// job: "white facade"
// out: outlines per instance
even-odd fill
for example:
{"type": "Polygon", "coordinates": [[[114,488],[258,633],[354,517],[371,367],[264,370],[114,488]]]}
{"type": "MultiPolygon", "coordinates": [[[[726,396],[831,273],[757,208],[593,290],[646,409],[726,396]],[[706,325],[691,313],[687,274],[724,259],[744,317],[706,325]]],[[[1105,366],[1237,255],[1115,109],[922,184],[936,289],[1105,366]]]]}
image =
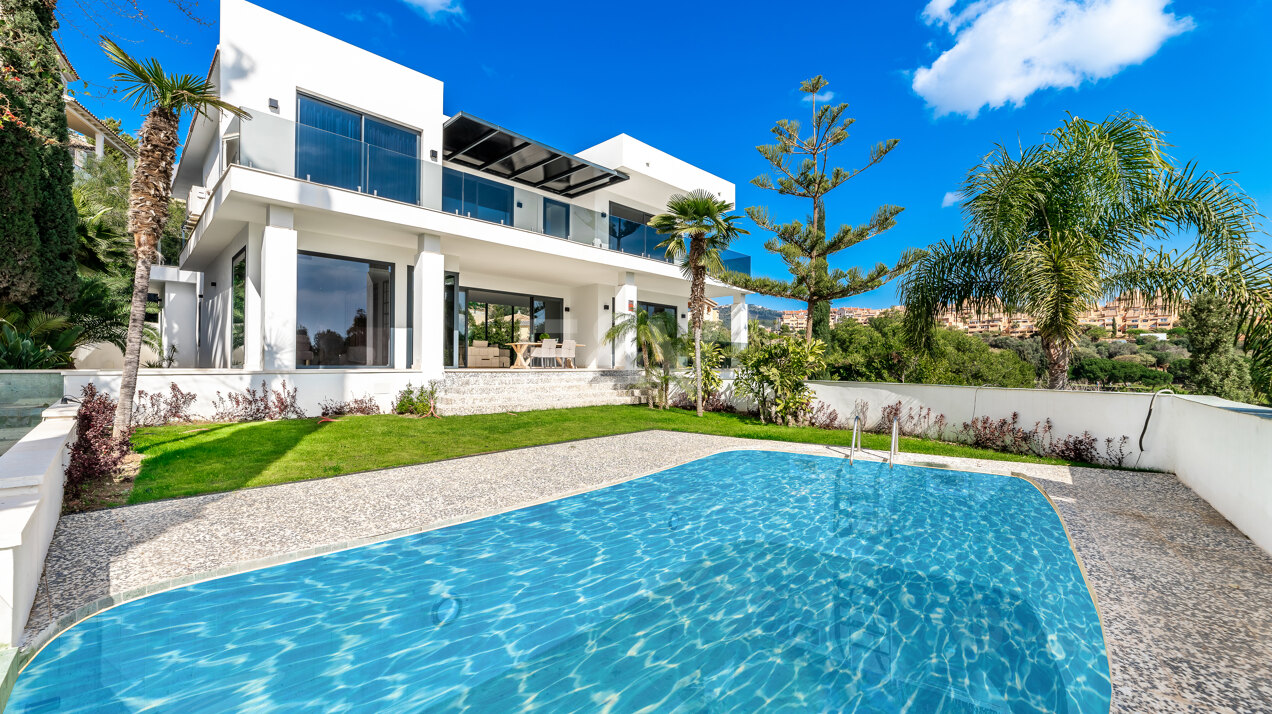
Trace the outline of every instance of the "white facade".
{"type": "MultiPolygon", "coordinates": [[[[659,259],[640,219],[664,210],[669,195],[703,187],[732,202],[734,185],[623,134],[572,156],[463,113],[444,115],[442,82],[240,0],[221,2],[221,41],[209,75],[223,99],[250,112],[252,118],[198,118],[191,125],[174,182],[174,194],[192,197],[179,269],[154,276],[163,296],[165,348],[177,347],[177,366],[273,371],[318,367],[395,369],[439,376],[444,368],[468,366],[467,350],[477,339],[493,344],[542,335],[579,342],[578,367],[634,367],[633,346],[604,344],[603,337],[617,316],[639,309],[674,311],[685,325],[689,287],[678,267],[659,259]]],[[[744,302],[740,291],[712,281],[707,296],[744,302]]],[[[738,309],[731,338],[745,343],[746,310],[738,309]]]]}

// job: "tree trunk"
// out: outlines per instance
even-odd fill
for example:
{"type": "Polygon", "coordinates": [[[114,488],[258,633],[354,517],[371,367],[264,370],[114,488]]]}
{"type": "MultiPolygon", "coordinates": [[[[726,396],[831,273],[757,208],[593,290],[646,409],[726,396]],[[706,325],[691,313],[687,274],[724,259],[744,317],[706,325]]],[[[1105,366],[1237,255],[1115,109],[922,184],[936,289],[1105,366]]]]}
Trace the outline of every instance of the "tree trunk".
{"type": "Polygon", "coordinates": [[[806,305],[806,316],[805,339],[807,343],[811,343],[813,338],[813,328],[815,301],[809,300],[806,305]]]}
{"type": "Polygon", "coordinates": [[[112,433],[115,438],[119,438],[126,434],[130,427],[139,366],[149,283],[149,277],[152,258],[149,251],[138,251],[131,304],[119,398],[112,433]]]}
{"type": "Polygon", "coordinates": [[[1072,345],[1063,340],[1042,335],[1041,341],[1043,351],[1047,361],[1048,389],[1062,390],[1067,388],[1069,363],[1072,349],[1072,345]]]}
{"type": "Polygon", "coordinates": [[[696,235],[691,238],[689,259],[692,269],[690,302],[691,320],[694,342],[694,364],[696,395],[696,406],[697,416],[703,416],[701,347],[701,336],[705,299],[705,287],[706,269],[703,258],[705,236],[696,235]]]}
{"type": "Polygon", "coordinates": [[[131,428],[132,406],[136,388],[151,264],[157,252],[163,229],[167,222],[176,149],[180,141],[178,133],[179,117],[173,110],[162,106],[151,109],[141,129],[139,156],[130,185],[128,227],[134,238],[137,261],[119,400],[113,427],[113,435],[120,438],[131,428]]]}

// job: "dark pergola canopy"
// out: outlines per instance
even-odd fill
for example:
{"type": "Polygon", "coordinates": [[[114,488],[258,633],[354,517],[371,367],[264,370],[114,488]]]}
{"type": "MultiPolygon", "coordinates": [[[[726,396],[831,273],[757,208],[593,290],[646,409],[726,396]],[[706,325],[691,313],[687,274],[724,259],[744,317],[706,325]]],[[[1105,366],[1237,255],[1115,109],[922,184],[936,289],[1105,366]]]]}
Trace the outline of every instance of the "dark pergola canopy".
{"type": "Polygon", "coordinates": [[[589,162],[461,112],[450,118],[443,126],[443,147],[445,160],[507,180],[516,182],[568,198],[574,198],[628,179],[626,174],[589,162]]]}

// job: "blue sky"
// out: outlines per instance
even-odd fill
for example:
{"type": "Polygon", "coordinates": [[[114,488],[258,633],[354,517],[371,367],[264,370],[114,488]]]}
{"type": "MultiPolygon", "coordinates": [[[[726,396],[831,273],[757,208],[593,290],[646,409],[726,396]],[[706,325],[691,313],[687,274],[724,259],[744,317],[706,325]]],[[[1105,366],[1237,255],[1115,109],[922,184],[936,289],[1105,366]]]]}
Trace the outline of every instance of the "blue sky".
{"type": "MultiPolygon", "coordinates": [[[[1272,203],[1272,70],[1265,31],[1272,26],[1272,0],[1010,0],[824,3],[801,15],[769,2],[491,2],[487,0],[367,0],[360,4],[322,0],[260,0],[265,7],[445,81],[445,112],[467,111],[563,149],[576,151],[624,132],[737,183],[739,207],[765,204],[779,219],[803,218],[809,207],[748,185],[767,165],[753,147],[769,140],[769,128],[779,118],[806,119],[810,111],[797,90],[799,81],[820,73],[829,79],[834,102],[848,102],[856,123],[834,159],[845,168],[862,162],[870,145],[891,137],[901,144],[885,161],[834,192],[827,204],[830,225],[864,222],[879,203],[904,205],[897,228],[836,256],[836,267],[891,262],[906,247],[926,245],[960,231],[958,206],[944,205],[971,166],[997,143],[1034,143],[1071,113],[1092,120],[1123,110],[1139,113],[1168,134],[1173,157],[1234,176],[1265,212],[1272,203]]],[[[147,21],[102,15],[89,19],[75,3],[63,2],[60,41],[88,85],[82,101],[100,116],[119,116],[130,131],[140,125],[140,113],[105,94],[109,69],[93,42],[103,30],[136,56],[155,56],[171,71],[205,73],[216,43],[216,4],[205,0],[194,12],[208,24],[191,21],[165,0],[139,0],[147,21]]],[[[755,231],[736,247],[754,256],[753,272],[782,277],[783,266],[761,248],[765,237],[755,231]]],[[[896,301],[890,286],[835,304],[884,307],[896,301]]],[[[788,301],[760,297],[753,302],[774,307],[799,307],[788,301]]]]}

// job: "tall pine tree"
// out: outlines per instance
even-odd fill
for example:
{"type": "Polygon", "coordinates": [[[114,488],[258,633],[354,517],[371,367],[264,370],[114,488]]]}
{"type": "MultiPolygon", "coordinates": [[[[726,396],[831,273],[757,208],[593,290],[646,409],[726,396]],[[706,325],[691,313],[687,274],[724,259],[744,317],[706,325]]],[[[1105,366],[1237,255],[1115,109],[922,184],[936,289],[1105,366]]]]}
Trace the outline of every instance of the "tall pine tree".
{"type": "Polygon", "coordinates": [[[892,268],[881,262],[865,273],[855,267],[846,270],[829,268],[828,257],[892,228],[902,207],[887,205],[878,208],[867,224],[856,226],[841,225],[832,236],[826,233],[825,195],[882,160],[899,143],[894,139],[873,146],[865,165],[851,170],[829,166],[829,152],[848,138],[847,128],[855,121],[844,116],[848,104],[818,106],[818,97],[829,83],[820,75],[802,83],[800,88],[813,108],[811,135],[803,138],[799,121],[780,119],[772,130],[778,143],[756,147],[776,172],[776,179],[766,174],[752,180],[752,185],[787,196],[809,199],[812,207],[807,224],[797,220],[787,223],[775,223],[763,207],[751,207],[745,212],[759,227],[776,235],[765,243],[765,249],[781,257],[791,275],[789,282],[728,272],[720,277],[733,285],[765,295],[799,300],[807,303],[806,339],[829,333],[829,303],[878,288],[909,268],[921,253],[908,250],[892,268]]]}
{"type": "Polygon", "coordinates": [[[55,3],[48,0],[0,0],[0,118],[0,167],[4,167],[4,178],[0,182],[0,301],[59,311],[74,297],[78,286],[75,258],[77,216],[71,192],[73,167],[68,148],[68,131],[58,53],[51,34],[56,27],[55,3]]]}

